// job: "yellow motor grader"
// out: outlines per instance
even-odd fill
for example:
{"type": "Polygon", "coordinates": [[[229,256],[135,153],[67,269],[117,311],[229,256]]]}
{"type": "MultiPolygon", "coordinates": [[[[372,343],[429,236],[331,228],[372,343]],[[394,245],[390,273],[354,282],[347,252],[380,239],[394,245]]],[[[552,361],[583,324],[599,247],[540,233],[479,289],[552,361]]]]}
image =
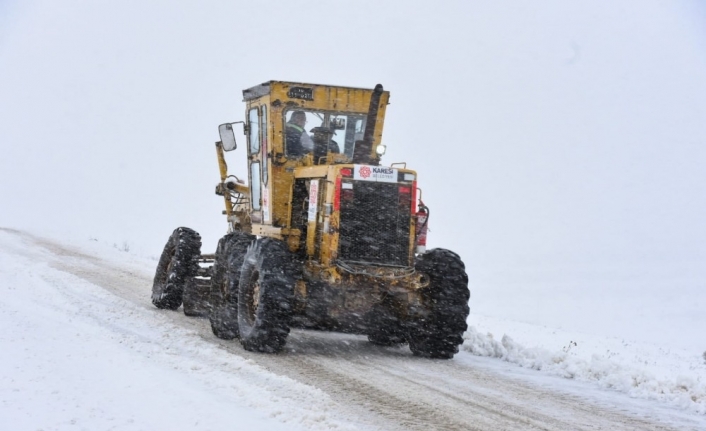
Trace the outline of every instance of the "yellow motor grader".
{"type": "Polygon", "coordinates": [[[220,240],[214,255],[201,255],[201,237],[193,230],[182,227],[173,232],[160,259],[154,281],[151,301],[159,308],[178,309],[182,302],[187,315],[208,315],[215,336],[225,339],[238,339],[246,350],[265,352],[280,352],[292,327],[366,334],[370,342],[384,346],[408,343],[413,354],[433,358],[451,358],[457,352],[467,325],[469,290],[464,264],[456,253],[443,249],[424,250],[429,209],[422,202],[416,174],[403,163],[383,167],[380,160],[386,149],[380,141],[389,93],[379,85],[370,89],[275,81],[270,81],[242,91],[246,105],[246,121],[219,125],[220,141],[215,144],[221,179],[215,190],[224,200],[229,232],[220,240]],[[247,139],[247,181],[228,173],[225,153],[237,149],[234,126],[241,123],[247,139]]]}

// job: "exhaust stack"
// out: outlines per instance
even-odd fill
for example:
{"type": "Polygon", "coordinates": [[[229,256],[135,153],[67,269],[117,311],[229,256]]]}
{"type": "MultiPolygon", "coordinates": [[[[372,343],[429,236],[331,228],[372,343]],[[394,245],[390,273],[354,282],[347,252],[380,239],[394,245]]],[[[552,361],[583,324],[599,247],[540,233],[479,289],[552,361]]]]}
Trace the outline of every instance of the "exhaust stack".
{"type": "Polygon", "coordinates": [[[356,142],[353,157],[353,163],[360,164],[379,164],[379,156],[373,156],[373,142],[381,96],[383,93],[383,86],[377,83],[371,96],[370,104],[366,121],[365,130],[363,140],[356,142]]]}

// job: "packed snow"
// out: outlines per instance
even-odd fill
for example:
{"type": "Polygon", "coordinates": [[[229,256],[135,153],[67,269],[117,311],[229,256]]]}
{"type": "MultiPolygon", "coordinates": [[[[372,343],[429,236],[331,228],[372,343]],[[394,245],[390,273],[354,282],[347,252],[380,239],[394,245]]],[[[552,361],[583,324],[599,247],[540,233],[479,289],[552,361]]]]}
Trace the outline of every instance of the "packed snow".
{"type": "MultiPolygon", "coordinates": [[[[237,356],[225,354],[214,344],[170,323],[161,312],[151,307],[137,306],[75,276],[55,269],[45,262],[35,262],[25,242],[0,230],[0,289],[4,299],[0,306],[0,378],[2,382],[0,416],[0,430],[116,429],[139,430],[174,429],[215,430],[231,428],[234,424],[245,429],[272,430],[304,429],[308,430],[353,429],[338,418],[329,399],[317,389],[268,372],[250,361],[237,356]]],[[[138,268],[153,265],[154,261],[137,262],[138,268]]],[[[149,305],[149,291],[145,291],[145,305],[149,305]]],[[[101,252],[100,248],[88,247],[93,252],[101,252]]]]}
{"type": "MultiPolygon", "coordinates": [[[[0,289],[5,299],[0,306],[0,347],[5,353],[0,361],[1,394],[0,429],[225,429],[235,423],[254,429],[365,429],[320,388],[269,371],[252,361],[222,350],[216,338],[207,339],[170,321],[169,316],[181,314],[158,310],[149,304],[149,285],[144,285],[144,304],[135,304],[61,269],[82,259],[101,258],[124,270],[125,283],[133,282],[129,274],[150,275],[156,263],[156,256],[144,256],[95,240],[62,240],[68,248],[50,251],[33,245],[29,235],[0,229],[0,289]]],[[[706,361],[696,350],[668,348],[659,345],[518,322],[498,316],[484,316],[471,313],[462,349],[453,361],[469,364],[466,355],[486,357],[530,370],[553,384],[565,380],[585,382],[586,390],[624,393],[633,398],[650,400],[706,426],[706,361]],[[494,328],[492,333],[477,328],[494,328]]],[[[665,315],[676,311],[664,308],[665,315]]]]}

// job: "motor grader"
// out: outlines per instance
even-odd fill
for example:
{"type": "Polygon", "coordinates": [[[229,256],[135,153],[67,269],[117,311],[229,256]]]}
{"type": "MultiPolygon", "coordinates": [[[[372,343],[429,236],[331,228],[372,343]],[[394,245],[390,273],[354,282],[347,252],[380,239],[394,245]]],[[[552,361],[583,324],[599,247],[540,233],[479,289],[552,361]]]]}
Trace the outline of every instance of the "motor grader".
{"type": "Polygon", "coordinates": [[[372,343],[389,346],[407,343],[415,355],[434,358],[451,358],[457,352],[467,325],[469,290],[464,264],[456,253],[440,248],[425,251],[429,209],[423,204],[415,170],[407,169],[405,163],[380,164],[386,147],[380,142],[389,94],[380,84],[371,89],[275,81],[270,81],[243,91],[246,108],[245,122],[220,124],[216,152],[220,175],[215,194],[223,197],[228,230],[213,255],[201,255],[201,237],[193,230],[182,227],[173,232],[160,259],[153,284],[152,301],[158,308],[177,310],[182,303],[187,315],[208,315],[215,336],[225,339],[238,339],[246,350],[275,353],[283,349],[291,327],[365,334],[372,343]],[[247,150],[247,180],[229,173],[225,153],[237,149],[234,125],[242,124],[247,150]]]}

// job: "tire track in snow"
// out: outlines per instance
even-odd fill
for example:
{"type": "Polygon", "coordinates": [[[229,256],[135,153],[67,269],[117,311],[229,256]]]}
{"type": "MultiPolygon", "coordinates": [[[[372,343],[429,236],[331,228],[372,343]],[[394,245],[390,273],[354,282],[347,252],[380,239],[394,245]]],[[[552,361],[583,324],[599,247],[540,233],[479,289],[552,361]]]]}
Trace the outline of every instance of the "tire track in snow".
{"type": "Polygon", "coordinates": [[[207,319],[188,318],[181,313],[167,312],[154,309],[149,300],[152,275],[142,269],[133,270],[43,238],[39,238],[26,233],[2,229],[19,236],[46,250],[33,253],[34,258],[45,258],[54,268],[73,274],[143,308],[162,315],[171,323],[194,331],[202,338],[237,356],[251,360],[269,371],[292,378],[323,391],[341,406],[342,411],[359,418],[358,422],[370,429],[399,430],[483,430],[487,429],[590,430],[646,430],[699,429],[681,426],[677,428],[647,418],[643,419],[622,411],[593,403],[585,399],[545,388],[486,369],[470,367],[454,361],[432,361],[414,357],[405,349],[382,348],[366,342],[364,337],[308,331],[293,330],[284,352],[277,355],[261,355],[243,350],[238,343],[220,340],[213,336],[207,319]]]}

